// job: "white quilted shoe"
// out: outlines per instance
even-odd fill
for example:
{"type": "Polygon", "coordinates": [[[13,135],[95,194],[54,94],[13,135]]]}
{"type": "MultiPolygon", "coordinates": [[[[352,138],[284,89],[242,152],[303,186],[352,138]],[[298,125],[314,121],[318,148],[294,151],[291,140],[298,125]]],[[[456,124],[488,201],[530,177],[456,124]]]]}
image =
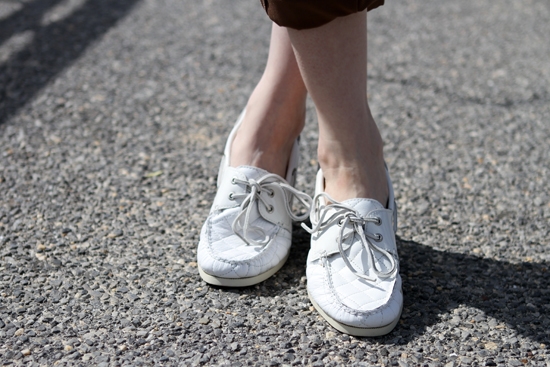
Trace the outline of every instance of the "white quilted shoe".
{"type": "Polygon", "coordinates": [[[263,281],[271,276],[283,266],[288,256],[291,243],[292,221],[301,221],[307,218],[312,200],[308,195],[293,188],[295,181],[299,158],[298,141],[294,144],[287,169],[286,179],[259,168],[248,166],[230,167],[230,149],[237,130],[246,112],[242,112],[227,141],[218,176],[218,191],[209,214],[202,228],[197,254],[199,272],[202,279],[208,283],[215,285],[235,287],[249,286],[263,281]],[[309,210],[304,215],[294,215],[291,210],[291,201],[294,196],[309,210]]]}
{"type": "Polygon", "coordinates": [[[310,251],[308,255],[306,272],[308,295],[314,306],[333,327],[344,333],[356,336],[378,336],[387,334],[396,326],[401,314],[403,300],[395,236],[397,225],[397,213],[392,185],[388,173],[389,195],[389,204],[387,209],[376,200],[359,198],[337,202],[324,193],[324,177],[320,169],[316,181],[316,195],[314,199],[311,215],[312,228],[303,227],[312,234],[310,251]]]}

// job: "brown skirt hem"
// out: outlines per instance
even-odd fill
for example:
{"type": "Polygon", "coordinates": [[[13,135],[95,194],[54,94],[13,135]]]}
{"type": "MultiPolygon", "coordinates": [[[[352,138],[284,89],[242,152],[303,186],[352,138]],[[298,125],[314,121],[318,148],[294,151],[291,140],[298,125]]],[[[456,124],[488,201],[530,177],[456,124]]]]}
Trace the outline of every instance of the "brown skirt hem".
{"type": "Polygon", "coordinates": [[[337,18],[363,11],[366,9],[369,11],[384,4],[384,0],[260,0],[267,14],[271,20],[280,26],[296,29],[306,29],[319,27],[337,18]]]}

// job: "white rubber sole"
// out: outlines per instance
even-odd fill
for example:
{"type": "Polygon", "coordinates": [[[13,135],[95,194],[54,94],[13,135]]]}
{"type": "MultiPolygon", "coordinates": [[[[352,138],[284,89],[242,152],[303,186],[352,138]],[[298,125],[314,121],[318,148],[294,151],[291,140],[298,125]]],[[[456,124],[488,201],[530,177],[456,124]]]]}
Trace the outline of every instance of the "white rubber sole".
{"type": "Polygon", "coordinates": [[[206,282],[212,285],[228,287],[245,287],[257,284],[267,279],[273,275],[279,270],[280,270],[287,260],[289,255],[287,254],[276,266],[263,273],[256,276],[243,278],[227,278],[217,277],[209,274],[202,270],[201,266],[198,266],[199,273],[202,279],[206,282]]]}
{"type": "Polygon", "coordinates": [[[380,327],[372,328],[362,328],[356,327],[341,323],[335,320],[326,314],[318,305],[311,296],[308,290],[308,295],[310,300],[315,308],[328,323],[337,330],[343,333],[348,334],[353,336],[368,337],[372,337],[381,336],[385,335],[389,333],[394,329],[398,322],[401,316],[402,310],[402,306],[396,319],[389,324],[380,327]]]}

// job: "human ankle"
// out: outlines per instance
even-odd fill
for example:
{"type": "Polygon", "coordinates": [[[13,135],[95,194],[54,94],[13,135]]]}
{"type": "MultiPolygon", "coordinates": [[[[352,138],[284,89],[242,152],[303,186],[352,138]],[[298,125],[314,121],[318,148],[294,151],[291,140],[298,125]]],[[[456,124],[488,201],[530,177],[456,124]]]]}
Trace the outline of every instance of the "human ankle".
{"type": "Polygon", "coordinates": [[[292,148],[304,125],[305,113],[305,105],[302,111],[295,109],[271,109],[249,103],[243,122],[239,128],[232,144],[230,165],[236,167],[242,165],[248,165],[261,168],[284,177],[292,148]]]}
{"type": "Polygon", "coordinates": [[[325,180],[325,192],[335,200],[341,201],[353,198],[370,198],[379,201],[382,205],[386,206],[388,198],[388,188],[382,149],[373,149],[368,152],[364,149],[358,148],[354,149],[349,146],[345,149],[334,147],[330,150],[320,143],[318,152],[319,156],[319,163],[322,169],[325,180]]]}
{"type": "Polygon", "coordinates": [[[276,145],[271,141],[260,137],[249,135],[240,135],[238,131],[231,148],[231,160],[230,165],[234,167],[245,165],[261,168],[269,172],[285,177],[286,169],[292,148],[292,144],[276,145]]]}
{"type": "Polygon", "coordinates": [[[358,168],[350,167],[344,167],[336,170],[328,169],[322,171],[325,178],[325,192],[336,201],[342,201],[355,198],[367,198],[374,199],[381,203],[383,206],[387,206],[388,192],[386,177],[380,174],[376,175],[367,175],[358,168]]]}

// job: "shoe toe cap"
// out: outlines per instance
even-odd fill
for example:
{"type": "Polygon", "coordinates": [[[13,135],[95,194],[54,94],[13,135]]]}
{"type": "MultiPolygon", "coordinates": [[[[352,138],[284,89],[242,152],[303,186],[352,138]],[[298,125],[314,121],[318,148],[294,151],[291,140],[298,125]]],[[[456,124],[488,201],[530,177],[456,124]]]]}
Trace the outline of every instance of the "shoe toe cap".
{"type": "Polygon", "coordinates": [[[213,237],[209,235],[208,228],[203,227],[197,253],[197,258],[198,264],[203,271],[214,276],[224,278],[243,278],[256,276],[268,270],[287,257],[290,246],[291,237],[289,232],[281,228],[278,233],[270,242],[263,246],[255,245],[247,245],[241,238],[234,234],[229,235],[212,240],[213,237]]]}
{"type": "Polygon", "coordinates": [[[396,274],[391,280],[385,280],[383,285],[384,291],[372,292],[376,287],[364,281],[357,281],[339,285],[335,287],[332,280],[322,266],[314,267],[310,265],[308,269],[308,292],[315,303],[331,318],[339,323],[358,328],[378,328],[387,326],[400,317],[403,300],[400,275],[396,274]]]}

